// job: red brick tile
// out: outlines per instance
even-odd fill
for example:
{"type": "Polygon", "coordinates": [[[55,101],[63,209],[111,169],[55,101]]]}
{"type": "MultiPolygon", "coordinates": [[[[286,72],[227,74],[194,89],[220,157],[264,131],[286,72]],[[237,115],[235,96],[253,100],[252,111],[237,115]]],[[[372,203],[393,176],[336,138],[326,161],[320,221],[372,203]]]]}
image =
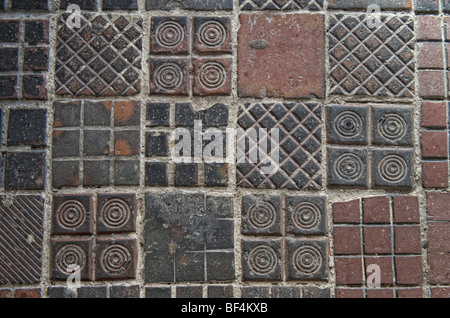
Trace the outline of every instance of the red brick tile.
{"type": "Polygon", "coordinates": [[[436,70],[418,70],[419,86],[419,95],[426,98],[433,97],[445,97],[446,94],[445,75],[444,71],[436,70]]]}
{"type": "Polygon", "coordinates": [[[389,197],[372,197],[363,199],[363,220],[365,224],[372,223],[390,223],[390,211],[389,204],[390,206],[389,197]]]}
{"type": "Polygon", "coordinates": [[[333,212],[333,217],[334,223],[348,223],[353,224],[351,223],[360,224],[360,200],[359,199],[346,202],[340,202],[332,204],[333,212]]]}
{"type": "Polygon", "coordinates": [[[391,228],[386,226],[387,227],[378,227],[364,227],[364,252],[367,254],[389,254],[392,252],[391,235],[391,228]]]}
{"type": "Polygon", "coordinates": [[[397,292],[397,298],[423,298],[423,290],[420,288],[412,288],[410,289],[398,289],[397,292]]]}
{"type": "Polygon", "coordinates": [[[360,227],[334,227],[334,234],[335,254],[338,255],[361,254],[361,231],[360,227]]]}
{"type": "Polygon", "coordinates": [[[11,298],[12,296],[11,290],[7,289],[2,289],[4,290],[0,290],[0,299],[3,298],[11,298]]]}
{"type": "Polygon", "coordinates": [[[423,16],[417,16],[416,20],[417,40],[442,40],[442,32],[441,19],[437,16],[425,15],[423,16]]]}
{"type": "Polygon", "coordinates": [[[450,298],[450,287],[434,287],[432,288],[431,289],[431,298],[450,298]]]}
{"type": "Polygon", "coordinates": [[[404,285],[421,285],[423,279],[422,260],[422,256],[395,256],[395,264],[396,278],[397,284],[404,285]]]}
{"type": "Polygon", "coordinates": [[[343,258],[339,257],[340,258],[335,258],[336,276],[336,283],[339,285],[361,285],[363,282],[363,273],[362,268],[363,266],[361,257],[347,257],[343,258]]]}
{"type": "Polygon", "coordinates": [[[364,298],[364,294],[362,289],[357,289],[341,288],[337,288],[336,291],[336,298],[354,298],[352,299],[360,298],[364,298]]]}
{"type": "Polygon", "coordinates": [[[434,102],[428,101],[422,103],[422,119],[421,123],[422,127],[433,128],[443,128],[447,127],[447,103],[443,102],[434,102]]]}
{"type": "Polygon", "coordinates": [[[419,43],[418,46],[419,53],[418,56],[418,69],[444,69],[443,48],[442,43],[426,42],[428,43],[419,43]]]}
{"type": "Polygon", "coordinates": [[[40,289],[17,289],[15,292],[15,298],[41,298],[41,293],[40,289]]]}
{"type": "Polygon", "coordinates": [[[384,299],[389,298],[394,298],[394,290],[392,289],[368,289],[366,293],[367,293],[367,298],[380,298],[384,299]]]}
{"type": "Polygon", "coordinates": [[[364,257],[365,264],[366,276],[366,282],[370,276],[373,272],[368,271],[368,267],[371,265],[378,265],[380,268],[381,282],[380,280],[381,285],[388,286],[392,286],[394,282],[393,271],[393,260],[391,256],[385,257],[364,257]]]}
{"type": "Polygon", "coordinates": [[[420,219],[419,202],[417,197],[413,196],[393,196],[393,217],[395,223],[419,223],[420,219]]]}
{"type": "Polygon", "coordinates": [[[312,95],[319,97],[325,97],[325,60],[324,56],[325,44],[324,17],[320,15],[301,14],[281,15],[255,14],[242,14],[240,18],[241,26],[239,31],[238,50],[238,83],[239,97],[277,97],[291,98],[308,97],[312,95]]]}
{"type": "Polygon", "coordinates": [[[441,193],[429,192],[426,194],[426,198],[427,214],[429,219],[434,220],[450,221],[450,193],[441,193]]]}
{"type": "Polygon", "coordinates": [[[440,253],[432,252],[428,254],[429,274],[429,279],[431,284],[450,284],[450,253],[444,253],[446,254],[440,253]]]}
{"type": "Polygon", "coordinates": [[[429,244],[428,249],[429,252],[444,253],[450,253],[450,222],[428,222],[428,240],[429,244]]]}
{"type": "Polygon", "coordinates": [[[447,146],[448,142],[447,137],[447,131],[423,131],[422,134],[422,154],[423,158],[448,158],[448,151],[447,146]]]}
{"type": "Polygon", "coordinates": [[[419,226],[395,226],[394,232],[395,242],[395,254],[421,254],[422,250],[421,245],[421,235],[419,226]]]}
{"type": "Polygon", "coordinates": [[[423,162],[423,184],[425,188],[448,188],[448,161],[443,161],[437,162],[436,160],[431,162],[423,162]]]}

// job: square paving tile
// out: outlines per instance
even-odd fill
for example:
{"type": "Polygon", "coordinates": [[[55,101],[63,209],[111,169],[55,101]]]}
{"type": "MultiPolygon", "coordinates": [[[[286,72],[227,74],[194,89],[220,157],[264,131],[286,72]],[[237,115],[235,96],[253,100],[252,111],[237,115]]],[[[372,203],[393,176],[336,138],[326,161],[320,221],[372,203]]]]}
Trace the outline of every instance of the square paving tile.
{"type": "Polygon", "coordinates": [[[331,95],[352,95],[406,97],[411,98],[415,93],[415,70],[414,53],[416,41],[414,31],[414,20],[408,16],[381,15],[381,24],[380,28],[372,28],[366,23],[368,15],[364,14],[332,14],[329,19],[328,39],[330,44],[329,52],[331,91],[331,95]]]}
{"type": "Polygon", "coordinates": [[[175,192],[162,194],[146,193],[146,210],[144,235],[145,245],[145,282],[151,283],[192,282],[219,281],[231,281],[235,278],[234,263],[234,224],[232,220],[233,212],[233,197],[214,197],[199,193],[190,194],[175,192]]]}
{"type": "Polygon", "coordinates": [[[41,280],[41,275],[43,256],[44,222],[44,200],[42,196],[24,195],[20,195],[8,197],[0,196],[0,209],[2,217],[0,219],[0,242],[0,252],[2,256],[0,258],[0,285],[27,285],[39,283],[41,280]]]}
{"type": "Polygon", "coordinates": [[[75,102],[59,101],[54,103],[53,158],[53,165],[61,168],[53,172],[53,188],[78,187],[81,183],[86,187],[99,187],[112,185],[121,186],[135,186],[140,184],[139,170],[140,172],[139,157],[141,152],[140,145],[140,103],[132,101],[115,101],[93,102],[85,100],[75,102]],[[79,161],[83,166],[84,173],[80,173],[81,165],[74,165],[75,161],[79,161]],[[62,173],[65,168],[69,168],[70,174],[62,173]]]}
{"type": "Polygon", "coordinates": [[[58,19],[56,66],[55,76],[56,95],[71,96],[93,96],[97,97],[118,96],[132,96],[138,94],[141,88],[140,72],[141,68],[142,34],[142,18],[128,17],[117,15],[93,14],[83,13],[81,17],[81,28],[69,28],[67,24],[68,14],[61,15],[58,19]]]}
{"type": "Polygon", "coordinates": [[[242,135],[238,135],[237,164],[237,183],[239,187],[263,189],[263,188],[276,189],[284,188],[289,189],[305,189],[318,190],[321,186],[321,176],[320,167],[322,160],[321,143],[322,109],[319,103],[282,103],[278,104],[248,104],[239,108],[238,127],[243,130],[242,135]],[[270,166],[277,169],[267,169],[268,161],[264,160],[252,160],[257,153],[261,155],[264,148],[264,138],[262,129],[267,129],[266,134],[272,135],[272,129],[278,129],[279,140],[273,135],[267,143],[266,149],[274,149],[267,155],[276,157],[277,146],[279,146],[279,164],[270,166]],[[260,146],[255,151],[258,142],[260,146]]]}

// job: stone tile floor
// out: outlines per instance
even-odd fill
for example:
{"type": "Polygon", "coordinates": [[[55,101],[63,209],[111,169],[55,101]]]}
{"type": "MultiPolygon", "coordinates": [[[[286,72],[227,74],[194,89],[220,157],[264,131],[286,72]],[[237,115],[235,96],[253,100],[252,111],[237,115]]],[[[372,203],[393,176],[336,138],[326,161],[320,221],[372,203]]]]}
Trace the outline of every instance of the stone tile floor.
{"type": "Polygon", "coordinates": [[[450,298],[449,87],[450,31],[450,0],[221,0],[199,1],[139,0],[0,0],[0,298],[400,298],[450,298]],[[74,273],[73,265],[79,268],[80,285],[67,285],[74,273]],[[373,4],[379,5],[379,16],[371,12],[373,4]],[[267,174],[275,159],[279,168],[267,174]],[[263,156],[275,154],[268,162],[263,156]]]}

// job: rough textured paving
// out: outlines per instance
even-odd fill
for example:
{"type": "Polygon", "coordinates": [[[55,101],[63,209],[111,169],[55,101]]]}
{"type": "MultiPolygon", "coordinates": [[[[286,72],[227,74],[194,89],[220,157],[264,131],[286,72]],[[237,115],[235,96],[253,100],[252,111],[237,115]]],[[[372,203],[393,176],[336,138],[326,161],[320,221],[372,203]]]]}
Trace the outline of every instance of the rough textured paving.
{"type": "Polygon", "coordinates": [[[450,298],[449,119],[450,0],[87,0],[0,0],[0,298],[450,298]]]}

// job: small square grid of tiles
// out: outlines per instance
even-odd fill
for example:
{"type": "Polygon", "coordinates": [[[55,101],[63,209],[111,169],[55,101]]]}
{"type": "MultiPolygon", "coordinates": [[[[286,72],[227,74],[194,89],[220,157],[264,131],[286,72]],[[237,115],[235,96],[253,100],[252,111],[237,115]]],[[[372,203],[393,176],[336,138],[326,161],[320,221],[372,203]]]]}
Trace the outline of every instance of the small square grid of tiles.
{"type": "Polygon", "coordinates": [[[32,19],[22,20],[11,19],[11,20],[1,19],[0,24],[0,99],[12,99],[45,100],[48,98],[47,93],[47,84],[46,73],[49,67],[49,21],[45,20],[32,19]]]}
{"type": "Polygon", "coordinates": [[[327,232],[327,223],[325,211],[326,202],[325,197],[319,196],[314,197],[265,195],[252,195],[242,197],[242,224],[241,233],[244,235],[242,239],[242,260],[244,281],[328,281],[328,240],[324,237],[327,232]]]}
{"type": "Polygon", "coordinates": [[[146,174],[145,184],[150,187],[173,185],[179,187],[191,187],[203,185],[209,187],[226,187],[229,183],[227,149],[228,141],[225,133],[229,123],[229,111],[228,106],[221,104],[216,104],[202,111],[195,111],[190,103],[178,103],[174,105],[167,103],[148,103],[147,107],[146,130],[146,142],[145,146],[146,162],[145,166],[146,174]]]}
{"type": "Polygon", "coordinates": [[[422,260],[422,248],[418,197],[411,196],[401,196],[389,197],[372,197],[346,202],[333,203],[333,210],[334,228],[333,233],[337,291],[338,298],[350,295],[361,294],[368,298],[380,296],[385,297],[399,297],[402,292],[411,292],[411,289],[421,289],[423,279],[422,260]]]}
{"type": "Polygon", "coordinates": [[[51,279],[55,281],[65,280],[77,270],[80,274],[81,281],[118,280],[134,279],[136,275],[136,263],[138,255],[136,239],[132,235],[136,230],[137,203],[135,194],[100,194],[96,195],[88,194],[59,194],[53,196],[51,252],[51,279]]]}
{"type": "Polygon", "coordinates": [[[188,95],[192,94],[196,96],[215,95],[231,95],[232,83],[231,79],[232,67],[231,55],[232,51],[231,32],[231,19],[227,17],[153,17],[151,22],[150,69],[150,76],[151,94],[176,95],[188,95]],[[191,68],[193,72],[193,78],[191,78],[191,68]]]}
{"type": "Polygon", "coordinates": [[[84,101],[66,102],[60,101],[54,103],[53,144],[53,187],[57,188],[82,186],[89,187],[97,187],[113,185],[118,186],[138,186],[140,182],[140,165],[139,160],[141,152],[140,141],[140,103],[132,101],[104,101],[100,102],[84,101]]]}
{"type": "Polygon", "coordinates": [[[145,244],[145,282],[150,283],[201,282],[226,282],[235,280],[235,273],[233,205],[233,197],[205,195],[201,193],[191,194],[173,192],[167,193],[162,194],[146,193],[146,210],[144,236],[145,244]]]}
{"type": "Polygon", "coordinates": [[[0,135],[3,139],[2,146],[2,150],[0,154],[0,188],[7,190],[44,190],[46,181],[46,153],[45,149],[47,145],[47,108],[32,108],[32,106],[27,104],[20,108],[14,105],[9,106],[3,105],[0,110],[0,121],[5,132],[0,135]]]}
{"type": "Polygon", "coordinates": [[[353,186],[367,188],[388,188],[392,187],[401,188],[411,188],[413,184],[414,171],[413,130],[413,107],[398,105],[331,105],[327,106],[328,161],[328,186],[353,186]]]}

